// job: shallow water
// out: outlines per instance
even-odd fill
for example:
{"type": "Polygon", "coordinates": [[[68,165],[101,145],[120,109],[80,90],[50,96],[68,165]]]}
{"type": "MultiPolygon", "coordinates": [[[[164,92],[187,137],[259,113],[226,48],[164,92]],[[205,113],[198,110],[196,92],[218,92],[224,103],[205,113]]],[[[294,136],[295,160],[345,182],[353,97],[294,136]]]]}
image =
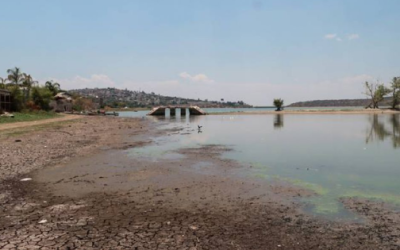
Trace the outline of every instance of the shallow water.
{"type": "Polygon", "coordinates": [[[220,144],[232,147],[233,151],[224,153],[223,157],[236,160],[252,168],[244,168],[244,175],[267,180],[274,179],[283,180],[305,188],[313,190],[320,195],[307,199],[309,211],[316,214],[339,217],[347,217],[352,216],[342,206],[338,199],[342,197],[361,197],[371,199],[377,199],[396,204],[400,204],[400,182],[398,178],[400,174],[400,115],[380,115],[352,114],[294,115],[286,114],[284,115],[248,115],[244,116],[236,115],[159,118],[150,117],[146,118],[162,123],[164,128],[178,127],[183,130],[170,132],[167,136],[155,138],[155,143],[149,146],[132,150],[132,154],[157,160],[174,157],[180,157],[172,151],[184,147],[193,147],[210,144],[220,144]],[[203,126],[200,133],[196,130],[198,125],[203,126]]]}
{"type": "MultiPolygon", "coordinates": [[[[273,111],[276,109],[274,108],[203,108],[204,111],[209,114],[218,113],[224,113],[245,112],[269,111],[273,111]]],[[[284,109],[287,110],[299,111],[304,110],[357,110],[361,110],[365,108],[363,107],[288,107],[284,109]]],[[[136,112],[130,111],[123,111],[119,112],[120,116],[125,117],[144,117],[151,111],[149,110],[141,110],[136,112]]]]}

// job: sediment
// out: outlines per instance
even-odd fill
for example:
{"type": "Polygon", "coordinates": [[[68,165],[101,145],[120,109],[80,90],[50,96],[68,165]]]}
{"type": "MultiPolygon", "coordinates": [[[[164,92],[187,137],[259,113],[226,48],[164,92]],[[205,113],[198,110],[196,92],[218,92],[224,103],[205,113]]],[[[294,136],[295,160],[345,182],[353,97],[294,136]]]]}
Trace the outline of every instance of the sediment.
{"type": "Polygon", "coordinates": [[[309,191],[282,183],[271,183],[249,177],[238,176],[236,172],[249,167],[220,157],[222,153],[232,149],[224,145],[203,145],[197,148],[180,149],[174,152],[183,157],[158,160],[130,154],[130,149],[152,143],[153,138],[170,133],[179,132],[179,128],[167,130],[154,130],[155,124],[144,119],[129,119],[105,117],[91,117],[43,130],[36,130],[27,134],[11,133],[1,137],[0,150],[0,249],[224,249],[400,249],[398,213],[380,203],[365,200],[349,199],[343,200],[344,205],[366,219],[364,223],[330,221],[305,214],[297,198],[313,195],[309,191]],[[32,178],[31,181],[20,182],[21,178],[32,178]]]}

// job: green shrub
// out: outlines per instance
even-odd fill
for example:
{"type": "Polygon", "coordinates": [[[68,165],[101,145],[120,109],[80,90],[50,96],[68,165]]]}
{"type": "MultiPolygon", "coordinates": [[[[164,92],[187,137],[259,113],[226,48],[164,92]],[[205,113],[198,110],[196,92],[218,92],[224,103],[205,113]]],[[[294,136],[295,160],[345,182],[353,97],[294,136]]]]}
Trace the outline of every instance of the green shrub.
{"type": "Polygon", "coordinates": [[[53,99],[53,94],[48,88],[42,87],[34,87],[32,93],[32,99],[35,105],[39,107],[40,107],[40,109],[47,111],[51,110],[50,105],[50,103],[53,99]]]}

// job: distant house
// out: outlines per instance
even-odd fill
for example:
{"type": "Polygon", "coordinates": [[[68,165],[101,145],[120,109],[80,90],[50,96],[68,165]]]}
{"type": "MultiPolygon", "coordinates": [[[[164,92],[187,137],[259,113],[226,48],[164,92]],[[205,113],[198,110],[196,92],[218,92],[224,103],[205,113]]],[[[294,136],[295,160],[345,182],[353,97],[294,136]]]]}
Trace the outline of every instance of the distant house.
{"type": "Polygon", "coordinates": [[[0,89],[0,111],[11,111],[11,95],[10,91],[2,89],[0,89]]]}
{"type": "Polygon", "coordinates": [[[73,104],[71,95],[65,92],[61,92],[54,96],[54,100],[50,102],[50,107],[56,112],[72,112],[72,110],[73,104]]]}

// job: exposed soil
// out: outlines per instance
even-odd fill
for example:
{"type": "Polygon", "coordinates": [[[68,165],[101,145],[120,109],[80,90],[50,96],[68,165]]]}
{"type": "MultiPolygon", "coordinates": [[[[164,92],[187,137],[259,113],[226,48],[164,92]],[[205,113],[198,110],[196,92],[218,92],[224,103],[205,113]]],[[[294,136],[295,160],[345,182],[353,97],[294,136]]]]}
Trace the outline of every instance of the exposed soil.
{"type": "MultiPolygon", "coordinates": [[[[4,131],[5,130],[21,128],[34,126],[47,124],[57,122],[62,122],[79,119],[83,117],[79,115],[63,115],[60,117],[52,118],[35,121],[29,121],[21,122],[9,123],[1,124],[0,127],[0,131],[4,131]]],[[[14,119],[12,118],[7,118],[10,119],[14,119]]]]}
{"type": "Polygon", "coordinates": [[[231,149],[221,145],[204,145],[198,148],[185,148],[172,153],[181,157],[166,157],[159,160],[131,155],[131,148],[151,143],[151,138],[160,134],[176,132],[180,130],[158,131],[153,129],[154,124],[140,119],[105,118],[95,117],[77,121],[56,129],[67,133],[54,133],[43,131],[36,131],[16,142],[13,135],[0,142],[1,170],[2,181],[0,187],[0,249],[233,249],[400,249],[399,226],[399,213],[381,204],[368,201],[349,199],[343,201],[346,206],[366,218],[366,224],[327,221],[304,214],[295,198],[314,195],[308,191],[281,183],[270,183],[237,174],[250,166],[243,166],[234,161],[221,158],[221,153],[231,149]],[[32,178],[32,181],[20,182],[21,178],[32,178]],[[12,163],[3,164],[11,156],[12,163]]]}

